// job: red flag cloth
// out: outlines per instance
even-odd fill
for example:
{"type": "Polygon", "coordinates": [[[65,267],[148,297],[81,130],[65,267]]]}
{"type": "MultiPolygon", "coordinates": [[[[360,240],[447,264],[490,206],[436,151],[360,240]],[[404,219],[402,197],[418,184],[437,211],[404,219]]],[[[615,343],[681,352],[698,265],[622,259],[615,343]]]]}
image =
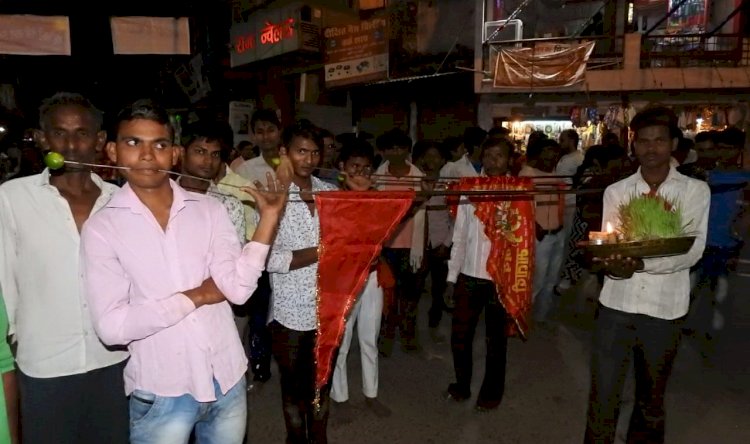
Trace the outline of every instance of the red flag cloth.
{"type": "MultiPolygon", "coordinates": [[[[532,288],[534,265],[535,235],[535,220],[533,196],[471,195],[468,199],[475,208],[475,214],[485,227],[484,232],[492,243],[486,267],[489,274],[495,284],[500,302],[513,322],[509,322],[509,335],[519,335],[524,339],[528,331],[528,322],[532,306],[532,288]]],[[[531,191],[534,187],[530,177],[482,177],[464,178],[455,186],[456,190],[492,190],[499,191],[522,190],[531,191]]]]}
{"type": "Polygon", "coordinates": [[[367,280],[372,262],[380,253],[383,242],[391,236],[404,216],[411,206],[415,196],[414,191],[368,191],[364,192],[332,191],[314,195],[320,222],[320,235],[318,269],[318,325],[315,349],[316,371],[316,395],[329,380],[333,369],[333,361],[345,329],[345,320],[367,280]]]}

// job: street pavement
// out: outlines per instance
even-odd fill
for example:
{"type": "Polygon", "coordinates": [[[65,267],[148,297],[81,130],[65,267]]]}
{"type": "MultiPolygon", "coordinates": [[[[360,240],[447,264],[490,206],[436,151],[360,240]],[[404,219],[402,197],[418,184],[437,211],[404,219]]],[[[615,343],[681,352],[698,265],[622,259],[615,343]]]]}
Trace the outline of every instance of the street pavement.
{"type": "MultiPolygon", "coordinates": [[[[588,394],[590,337],[594,314],[596,289],[590,286],[578,286],[563,296],[560,320],[551,328],[532,331],[527,341],[511,338],[509,345],[505,396],[499,409],[488,413],[476,412],[473,407],[484,370],[484,330],[481,318],[474,344],[474,374],[471,401],[461,403],[444,399],[442,393],[454,379],[449,342],[437,343],[430,338],[426,324],[429,299],[425,294],[420,303],[420,339],[423,349],[419,354],[407,354],[395,346],[393,356],[380,359],[380,401],[393,411],[390,417],[380,418],[366,407],[361,390],[359,351],[355,338],[349,356],[350,405],[344,413],[338,407],[331,412],[328,434],[330,443],[444,443],[448,444],[501,443],[581,443],[583,435],[588,394]],[[573,315],[574,300],[586,300],[573,315]]],[[[750,292],[750,248],[745,248],[738,272],[730,277],[731,315],[724,330],[710,342],[697,337],[684,337],[675,364],[666,397],[667,422],[666,443],[750,444],[750,292]]],[[[274,365],[272,378],[264,384],[254,385],[249,394],[248,442],[254,444],[283,443],[285,438],[278,374],[274,365]]],[[[627,421],[633,388],[631,382],[625,389],[621,423],[627,421]]],[[[445,315],[440,326],[440,333],[449,339],[450,315],[445,315]]]]}

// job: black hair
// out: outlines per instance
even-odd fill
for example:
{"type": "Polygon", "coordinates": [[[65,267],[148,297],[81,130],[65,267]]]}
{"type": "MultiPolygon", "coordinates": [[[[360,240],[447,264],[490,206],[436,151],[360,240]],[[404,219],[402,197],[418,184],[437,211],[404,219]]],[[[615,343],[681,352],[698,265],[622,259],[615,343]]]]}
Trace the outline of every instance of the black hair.
{"type": "Polygon", "coordinates": [[[279,129],[281,129],[281,123],[277,114],[274,110],[267,108],[262,108],[257,110],[252,114],[250,123],[251,129],[254,133],[255,129],[256,123],[260,121],[268,122],[274,125],[279,129]]]}
{"type": "Polygon", "coordinates": [[[413,162],[421,158],[426,154],[428,150],[433,148],[437,150],[440,156],[445,160],[450,160],[450,154],[446,148],[441,144],[436,141],[432,140],[420,140],[415,143],[412,152],[412,156],[413,162]]]}
{"type": "Polygon", "coordinates": [[[175,129],[171,122],[170,117],[166,109],[161,105],[152,99],[139,99],[123,108],[117,115],[114,125],[115,133],[113,136],[116,137],[121,123],[132,121],[138,119],[149,120],[166,126],[169,131],[171,140],[175,138],[175,129]]]}
{"type": "Polygon", "coordinates": [[[357,157],[367,158],[374,167],[375,158],[374,149],[370,143],[363,139],[355,138],[344,143],[339,157],[338,162],[345,162],[352,158],[357,157]]]}
{"type": "Polygon", "coordinates": [[[236,150],[241,152],[246,146],[251,146],[253,145],[252,142],[251,142],[247,140],[243,140],[238,143],[236,147],[236,150]]]}
{"type": "Polygon", "coordinates": [[[616,145],[620,145],[620,139],[618,135],[615,133],[610,131],[606,133],[605,133],[602,139],[602,141],[603,145],[608,146],[616,145]]]}
{"type": "Polygon", "coordinates": [[[713,143],[715,143],[716,142],[715,137],[716,135],[714,131],[703,131],[698,133],[697,133],[694,140],[696,144],[709,141],[713,143]]]}
{"type": "Polygon", "coordinates": [[[460,137],[448,137],[444,139],[442,144],[443,146],[449,154],[458,150],[462,142],[460,137]]]}
{"type": "Polygon", "coordinates": [[[39,125],[41,130],[46,130],[49,123],[50,116],[56,108],[63,106],[79,106],[88,112],[93,119],[96,126],[97,131],[101,130],[103,126],[103,113],[97,108],[86,98],[82,94],[67,92],[59,92],[48,98],[44,99],[39,109],[39,125]]]}
{"type": "Polygon", "coordinates": [[[320,137],[323,138],[331,138],[335,140],[335,137],[333,133],[327,129],[323,128],[319,128],[320,137]]]}
{"type": "Polygon", "coordinates": [[[686,153],[693,149],[695,145],[694,141],[690,139],[685,137],[681,137],[678,142],[677,146],[676,151],[686,153]]]}
{"type": "Polygon", "coordinates": [[[630,124],[630,129],[635,133],[644,128],[651,126],[666,126],[669,130],[671,139],[680,138],[682,133],[678,126],[678,120],[675,114],[671,109],[661,106],[645,109],[634,116],[630,124]]]}
{"type": "Polygon", "coordinates": [[[564,134],[570,139],[573,141],[575,147],[577,148],[579,143],[579,136],[578,132],[574,129],[567,129],[563,131],[562,131],[560,135],[561,136],[564,134]]]}
{"type": "Polygon", "coordinates": [[[464,130],[463,138],[463,142],[466,149],[469,154],[473,154],[475,148],[480,147],[487,137],[487,132],[479,127],[469,127],[464,130]]]}
{"type": "Polygon", "coordinates": [[[720,132],[719,133],[716,142],[718,144],[728,145],[736,148],[743,149],[745,144],[746,136],[744,132],[738,128],[734,127],[730,127],[720,132]]]}
{"type": "Polygon", "coordinates": [[[323,148],[323,141],[319,128],[308,122],[298,122],[283,129],[282,137],[283,145],[288,149],[295,137],[307,139],[315,143],[318,149],[322,152],[323,148]]]}
{"type": "Polygon", "coordinates": [[[505,151],[505,155],[510,159],[512,158],[515,150],[513,143],[505,137],[498,137],[494,138],[489,138],[482,143],[481,148],[481,156],[483,156],[486,150],[493,147],[499,147],[505,151]]]}
{"type": "Polygon", "coordinates": [[[543,131],[537,130],[531,132],[527,140],[527,153],[529,148],[533,145],[534,145],[540,141],[548,139],[548,136],[543,131]]]}
{"type": "Polygon", "coordinates": [[[197,140],[204,139],[208,142],[218,142],[220,146],[220,155],[222,162],[228,162],[232,148],[233,136],[232,128],[226,122],[216,121],[203,121],[201,120],[190,125],[183,131],[182,138],[182,146],[186,148],[197,140]]]}
{"type": "Polygon", "coordinates": [[[398,128],[394,128],[379,136],[376,140],[376,145],[381,150],[387,150],[392,149],[395,147],[405,147],[410,150],[412,146],[412,140],[404,131],[398,128]]]}
{"type": "Polygon", "coordinates": [[[583,178],[583,174],[597,162],[604,167],[612,161],[619,159],[624,159],[626,156],[625,148],[619,145],[611,145],[607,146],[601,145],[594,145],[586,150],[582,164],[578,168],[573,178],[573,182],[575,186],[579,185],[583,178]]]}
{"type": "Polygon", "coordinates": [[[554,140],[546,137],[533,141],[527,148],[526,152],[526,156],[529,160],[538,158],[541,155],[545,148],[551,147],[555,149],[559,152],[560,150],[560,145],[554,140]]]}
{"type": "Polygon", "coordinates": [[[490,138],[504,137],[509,135],[510,134],[510,130],[504,127],[493,127],[488,131],[487,136],[490,138]]]}

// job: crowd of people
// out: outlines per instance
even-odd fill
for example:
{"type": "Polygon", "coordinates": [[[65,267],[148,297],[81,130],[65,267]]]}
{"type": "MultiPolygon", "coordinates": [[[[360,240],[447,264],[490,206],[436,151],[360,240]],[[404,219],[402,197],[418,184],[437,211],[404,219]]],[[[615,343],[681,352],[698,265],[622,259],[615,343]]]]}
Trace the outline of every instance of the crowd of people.
{"type": "Polygon", "coordinates": [[[153,100],[139,100],[120,110],[108,134],[101,111],[79,94],[59,93],[43,101],[34,140],[40,150],[63,154],[66,166],[9,180],[0,186],[0,282],[14,353],[6,341],[0,349],[6,410],[0,429],[0,442],[57,443],[240,443],[253,432],[247,430],[247,391],[272,379],[271,359],[277,363],[287,443],[326,443],[329,414],[346,415],[349,396],[347,360],[355,327],[362,361],[362,388],[367,408],[382,418],[393,411],[378,399],[378,360],[390,358],[397,343],[406,354],[422,349],[417,306],[424,289],[430,291],[429,340],[444,343],[437,326],[449,315],[455,382],[448,384],[443,397],[459,403],[472,399],[473,337],[484,311],[486,341],[484,377],[474,402],[477,412],[493,411],[503,403],[509,318],[486,267],[492,245],[470,203],[461,201],[453,218],[436,184],[468,177],[526,176],[550,194],[535,194],[535,260],[532,296],[534,328],[553,330],[560,313],[561,293],[591,275],[601,284],[592,351],[590,394],[584,442],[613,443],[622,389],[630,361],[635,367],[636,401],[628,432],[633,443],[664,441],[664,393],[683,329],[710,338],[721,330],[728,305],[726,276],[742,244],[731,229],[741,193],[750,178],[738,165],[746,135],[735,128],[684,138],[670,109],[655,107],[640,112],[632,119],[633,144],[627,151],[613,133],[583,153],[575,131],[564,131],[557,142],[540,133],[530,135],[527,152],[519,154],[503,129],[468,128],[460,138],[415,141],[397,128],[377,136],[374,147],[361,133],[338,137],[304,120],[283,127],[276,111],[261,108],[252,115],[253,143],[233,147],[231,129],[225,122],[199,121],[184,128],[179,142],[166,109],[153,100]],[[330,381],[317,393],[314,380],[320,223],[312,194],[337,190],[426,190],[428,198],[417,198],[370,268],[369,276],[349,315],[330,381]],[[592,263],[577,243],[607,223],[618,225],[617,210],[624,199],[638,194],[663,195],[681,207],[685,229],[697,237],[688,254],[665,258],[608,258],[592,263]],[[104,158],[121,169],[116,184],[105,181],[84,164],[100,164],[104,158]],[[558,193],[570,189],[596,192],[558,193]]]}

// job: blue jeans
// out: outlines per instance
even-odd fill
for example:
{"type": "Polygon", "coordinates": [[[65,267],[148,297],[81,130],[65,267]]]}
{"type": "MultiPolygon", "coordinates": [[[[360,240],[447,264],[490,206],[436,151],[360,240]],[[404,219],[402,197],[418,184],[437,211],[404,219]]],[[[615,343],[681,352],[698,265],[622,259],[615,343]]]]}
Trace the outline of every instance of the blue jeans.
{"type": "Polygon", "coordinates": [[[540,241],[536,240],[535,266],[533,284],[533,296],[534,316],[537,321],[547,321],[556,314],[558,302],[557,297],[554,292],[554,288],[558,281],[562,264],[565,245],[565,237],[564,230],[558,233],[547,235],[540,241]]]}
{"type": "Polygon", "coordinates": [[[244,377],[225,394],[221,393],[218,383],[214,380],[215,391],[217,400],[212,402],[199,402],[188,394],[177,397],[166,397],[136,389],[131,393],[129,406],[130,414],[130,430],[131,444],[187,444],[194,427],[195,429],[196,444],[241,444],[244,438],[247,421],[246,384],[244,377]]]}

